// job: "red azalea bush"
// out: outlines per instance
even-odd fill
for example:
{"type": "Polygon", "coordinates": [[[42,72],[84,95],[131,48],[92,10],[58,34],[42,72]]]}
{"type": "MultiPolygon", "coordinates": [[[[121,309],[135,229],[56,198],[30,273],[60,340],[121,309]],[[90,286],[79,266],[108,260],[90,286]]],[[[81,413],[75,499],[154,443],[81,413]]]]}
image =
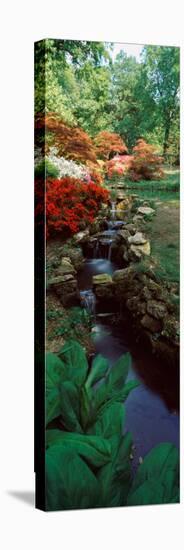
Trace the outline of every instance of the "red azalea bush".
{"type": "Polygon", "coordinates": [[[90,180],[88,184],[74,178],[67,177],[62,179],[47,180],[46,185],[46,215],[47,237],[58,232],[62,232],[66,235],[72,235],[81,229],[81,222],[86,225],[93,223],[100,207],[103,202],[108,202],[109,192],[90,180]]]}
{"type": "Polygon", "coordinates": [[[118,176],[125,175],[131,165],[132,155],[125,155],[121,156],[117,156],[110,160],[106,162],[106,173],[108,178],[113,178],[114,176],[118,176]]]}
{"type": "Polygon", "coordinates": [[[163,161],[162,157],[158,156],[156,153],[156,149],[154,146],[147,143],[142,139],[139,139],[133,149],[133,154],[130,167],[129,176],[132,181],[138,181],[142,179],[148,180],[159,179],[163,176],[163,172],[160,165],[161,165],[163,161]]]}

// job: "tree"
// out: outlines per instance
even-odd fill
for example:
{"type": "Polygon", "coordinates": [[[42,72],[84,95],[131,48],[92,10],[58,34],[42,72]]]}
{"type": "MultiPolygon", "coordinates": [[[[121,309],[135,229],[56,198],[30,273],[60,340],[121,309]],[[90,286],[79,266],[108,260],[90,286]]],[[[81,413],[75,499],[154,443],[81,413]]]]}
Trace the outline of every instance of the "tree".
{"type": "Polygon", "coordinates": [[[158,155],[154,146],[147,143],[142,139],[139,139],[133,149],[133,156],[131,157],[129,177],[134,181],[138,181],[142,179],[150,180],[157,179],[163,176],[163,173],[160,165],[161,165],[163,159],[158,155]]]}
{"type": "Polygon", "coordinates": [[[155,127],[155,120],[156,116],[155,109],[155,103],[147,87],[147,76],[142,63],[138,63],[134,57],[128,57],[122,50],[117,56],[111,70],[112,70],[112,107],[114,115],[114,130],[124,137],[127,144],[130,149],[134,146],[136,141],[140,135],[144,135],[155,127]]]}
{"type": "Polygon", "coordinates": [[[94,163],[97,163],[95,148],[89,135],[84,132],[80,127],[68,127],[59,116],[54,113],[48,113],[45,117],[42,113],[37,115],[35,123],[35,132],[36,136],[35,141],[35,145],[42,148],[43,153],[48,153],[51,146],[52,147],[56,147],[58,154],[68,159],[76,160],[82,162],[90,161],[94,163]]]}
{"type": "Polygon", "coordinates": [[[97,135],[94,140],[94,142],[96,146],[97,156],[100,158],[108,160],[111,156],[114,156],[114,154],[123,154],[128,152],[127,148],[123,140],[119,135],[115,133],[111,133],[107,131],[102,131],[97,134],[97,135]]]}
{"type": "Polygon", "coordinates": [[[171,129],[178,116],[179,108],[179,48],[174,47],[152,46],[145,46],[143,53],[143,60],[148,79],[148,87],[151,95],[155,103],[155,110],[156,108],[160,119],[160,123],[163,128],[163,154],[165,155],[168,148],[171,129]]]}

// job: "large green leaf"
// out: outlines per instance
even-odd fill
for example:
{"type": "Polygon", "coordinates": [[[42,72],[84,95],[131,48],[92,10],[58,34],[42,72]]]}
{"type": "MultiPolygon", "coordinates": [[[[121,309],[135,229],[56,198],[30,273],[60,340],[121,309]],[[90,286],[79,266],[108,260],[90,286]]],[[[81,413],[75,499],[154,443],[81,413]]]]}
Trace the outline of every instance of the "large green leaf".
{"type": "Polygon", "coordinates": [[[140,384],[138,380],[129,380],[123,387],[121,391],[119,396],[122,402],[124,402],[127,398],[130,392],[134,389],[140,385],[138,384],[140,384]]]}
{"type": "Polygon", "coordinates": [[[90,435],[78,434],[71,432],[66,432],[58,430],[53,430],[55,434],[51,434],[52,430],[47,430],[47,444],[55,446],[63,447],[74,451],[81,456],[86,459],[88,463],[96,467],[100,467],[107,463],[111,458],[111,446],[109,442],[105,439],[94,435],[90,435]]]}
{"type": "Polygon", "coordinates": [[[79,419],[79,394],[78,389],[73,382],[69,381],[64,381],[60,388],[60,395],[61,411],[60,411],[62,423],[68,431],[82,432],[82,430],[79,419]]]}
{"type": "Polygon", "coordinates": [[[80,412],[81,424],[84,431],[86,431],[88,425],[93,417],[95,413],[93,410],[93,402],[90,388],[88,389],[87,390],[86,385],[84,385],[81,390],[80,395],[80,412]]]}
{"type": "Polygon", "coordinates": [[[109,397],[113,397],[114,394],[121,390],[122,390],[124,384],[127,377],[130,364],[130,355],[131,354],[127,353],[120,357],[120,358],[116,363],[109,371],[106,378],[106,382],[108,387],[108,393],[109,397]]]}
{"type": "Polygon", "coordinates": [[[102,355],[98,354],[95,358],[92,363],[92,366],[86,382],[86,387],[89,388],[101,379],[106,374],[108,367],[108,361],[102,355]]]}
{"type": "Polygon", "coordinates": [[[125,410],[122,404],[117,402],[113,402],[105,407],[103,409],[99,414],[97,420],[93,425],[91,429],[91,434],[93,430],[93,434],[99,435],[108,439],[114,435],[122,434],[125,415],[125,410]]]}
{"type": "Polygon", "coordinates": [[[125,436],[115,437],[111,438],[112,450],[111,454],[112,458],[111,462],[107,464],[99,471],[98,475],[98,479],[100,484],[101,490],[100,496],[101,500],[101,506],[117,506],[124,505],[127,499],[127,495],[130,489],[131,483],[130,456],[132,441],[131,436],[128,432],[125,436]]]}
{"type": "Polygon", "coordinates": [[[67,372],[67,378],[73,382],[79,387],[83,385],[86,379],[88,370],[88,364],[85,353],[81,345],[76,341],[71,340],[67,341],[60,351],[59,356],[64,364],[66,368],[67,372]]]}
{"type": "Polygon", "coordinates": [[[59,390],[59,386],[66,378],[66,371],[65,366],[56,354],[52,353],[47,353],[46,358],[46,398],[45,402],[46,414],[46,426],[50,422],[55,418],[60,415],[61,409],[60,395],[59,390]]]}
{"type": "Polygon", "coordinates": [[[179,458],[178,451],[175,446],[169,443],[162,443],[157,446],[148,453],[143,462],[138,469],[130,492],[128,496],[127,505],[153,504],[170,503],[179,501],[179,458]]]}
{"type": "Polygon", "coordinates": [[[61,413],[61,408],[60,393],[57,387],[46,392],[46,407],[45,405],[46,411],[46,425],[51,422],[54,418],[58,417],[61,413]]]}
{"type": "Polygon", "coordinates": [[[46,354],[46,388],[47,390],[51,390],[54,388],[58,387],[60,383],[64,380],[66,380],[67,374],[65,366],[63,362],[56,354],[50,352],[46,354]]]}
{"type": "Polygon", "coordinates": [[[49,447],[46,453],[46,459],[45,463],[46,473],[46,509],[49,511],[87,508],[96,506],[98,502],[98,497],[99,487],[96,477],[87,465],[73,449],[69,449],[63,446],[55,445],[49,447]]]}
{"type": "Polygon", "coordinates": [[[127,500],[127,496],[130,490],[131,484],[131,469],[130,456],[132,448],[132,439],[131,435],[128,431],[121,440],[119,448],[116,456],[113,463],[113,474],[111,490],[111,497],[110,506],[116,506],[125,505],[127,500]]]}

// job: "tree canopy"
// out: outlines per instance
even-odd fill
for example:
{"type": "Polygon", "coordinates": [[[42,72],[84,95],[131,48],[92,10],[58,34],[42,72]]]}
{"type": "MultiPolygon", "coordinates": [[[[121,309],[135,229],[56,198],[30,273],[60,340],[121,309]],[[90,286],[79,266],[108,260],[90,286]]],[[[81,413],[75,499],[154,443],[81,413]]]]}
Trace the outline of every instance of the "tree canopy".
{"type": "Polygon", "coordinates": [[[112,47],[110,43],[50,39],[36,43],[35,51],[35,110],[39,115],[46,110],[46,114],[53,113],[68,127],[79,128],[90,136],[98,146],[98,137],[103,131],[112,134],[118,134],[127,146],[130,154],[137,140],[141,138],[156,146],[161,154],[170,154],[178,158],[179,154],[179,48],[158,46],[144,46],[140,60],[129,56],[122,50],[114,60],[111,53],[112,47]]]}

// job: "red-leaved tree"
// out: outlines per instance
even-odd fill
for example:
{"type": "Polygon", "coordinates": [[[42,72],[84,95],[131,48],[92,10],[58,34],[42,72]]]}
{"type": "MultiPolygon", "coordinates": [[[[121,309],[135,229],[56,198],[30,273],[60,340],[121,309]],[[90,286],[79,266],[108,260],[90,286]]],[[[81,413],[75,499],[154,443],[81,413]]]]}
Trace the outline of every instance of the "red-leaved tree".
{"type": "Polygon", "coordinates": [[[161,165],[163,161],[162,157],[157,154],[155,146],[146,143],[143,139],[139,139],[133,149],[133,154],[130,167],[129,176],[133,181],[138,181],[142,179],[148,180],[159,179],[163,176],[163,172],[161,168],[161,165]]]}
{"type": "Polygon", "coordinates": [[[111,133],[107,131],[102,131],[98,133],[94,139],[94,142],[96,147],[96,151],[97,157],[106,160],[110,159],[111,155],[116,154],[124,154],[128,152],[127,148],[121,136],[115,133],[111,133]]]}
{"type": "Polygon", "coordinates": [[[63,156],[67,159],[71,159],[79,162],[86,163],[86,161],[90,161],[93,163],[97,163],[95,148],[90,136],[79,127],[69,127],[54,113],[49,113],[44,116],[43,114],[37,114],[35,122],[35,145],[42,148],[43,153],[48,154],[50,147],[56,146],[59,156],[63,156]],[[44,131],[45,133],[45,140],[44,137],[44,131]]]}

